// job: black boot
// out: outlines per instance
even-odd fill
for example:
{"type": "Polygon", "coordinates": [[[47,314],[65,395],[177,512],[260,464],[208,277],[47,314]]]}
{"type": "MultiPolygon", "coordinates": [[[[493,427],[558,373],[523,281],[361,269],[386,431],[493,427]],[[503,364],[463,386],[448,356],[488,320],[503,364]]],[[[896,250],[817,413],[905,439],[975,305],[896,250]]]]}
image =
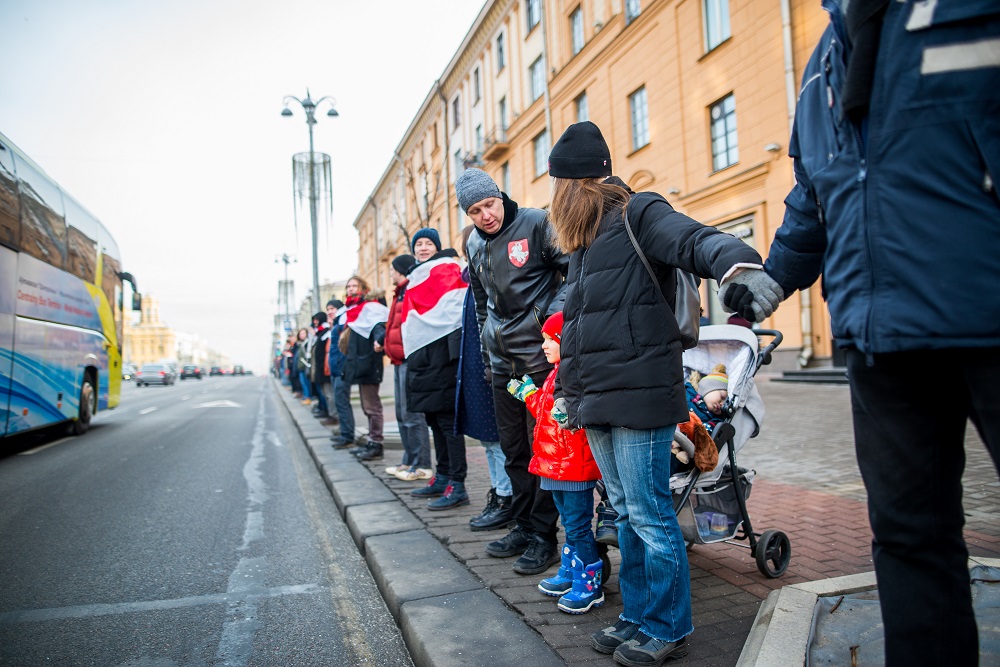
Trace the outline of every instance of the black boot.
{"type": "Polygon", "coordinates": [[[512,520],[512,496],[500,496],[496,494],[495,489],[491,489],[487,498],[487,505],[481,515],[470,520],[470,529],[475,532],[499,529],[508,526],[512,520]]]}
{"type": "Polygon", "coordinates": [[[361,461],[367,461],[381,459],[383,458],[383,444],[372,441],[369,441],[363,451],[356,456],[361,461]]]}

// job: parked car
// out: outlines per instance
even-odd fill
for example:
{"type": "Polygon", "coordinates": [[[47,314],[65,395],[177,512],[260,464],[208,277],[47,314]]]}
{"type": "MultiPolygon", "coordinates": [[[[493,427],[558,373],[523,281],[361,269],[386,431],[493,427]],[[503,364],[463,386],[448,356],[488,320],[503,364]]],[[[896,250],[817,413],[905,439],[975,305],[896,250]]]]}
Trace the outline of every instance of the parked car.
{"type": "Polygon", "coordinates": [[[218,366],[212,366],[209,372],[209,376],[216,376],[216,375],[220,376],[224,375],[223,369],[218,366]]]}
{"type": "Polygon", "coordinates": [[[202,379],[202,373],[200,368],[194,365],[184,365],[180,374],[181,381],[190,377],[198,379],[202,379]]]}
{"type": "Polygon", "coordinates": [[[170,366],[166,364],[144,364],[136,374],[136,386],[147,386],[152,384],[169,385],[173,385],[176,377],[170,366]]]}

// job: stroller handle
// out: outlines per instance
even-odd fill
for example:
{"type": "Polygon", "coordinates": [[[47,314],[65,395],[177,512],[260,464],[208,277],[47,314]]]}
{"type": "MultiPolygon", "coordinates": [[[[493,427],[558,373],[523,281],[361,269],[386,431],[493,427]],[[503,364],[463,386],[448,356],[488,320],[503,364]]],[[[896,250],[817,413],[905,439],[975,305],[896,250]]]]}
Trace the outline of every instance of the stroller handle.
{"type": "Polygon", "coordinates": [[[769,336],[774,339],[763,348],[757,358],[755,372],[764,364],[770,364],[771,360],[771,354],[781,343],[783,339],[783,335],[780,331],[767,329],[755,329],[754,333],[759,336],[769,336]]]}

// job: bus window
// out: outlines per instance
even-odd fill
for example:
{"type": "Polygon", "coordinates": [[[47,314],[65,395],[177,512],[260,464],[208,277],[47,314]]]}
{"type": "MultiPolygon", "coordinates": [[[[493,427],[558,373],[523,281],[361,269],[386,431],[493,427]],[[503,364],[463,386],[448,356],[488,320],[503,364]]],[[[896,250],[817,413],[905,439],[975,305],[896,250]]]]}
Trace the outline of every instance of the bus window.
{"type": "Polygon", "coordinates": [[[19,199],[17,181],[14,171],[13,156],[10,149],[0,142],[0,244],[17,249],[20,234],[19,207],[19,199]]]}
{"type": "Polygon", "coordinates": [[[69,196],[64,196],[63,200],[65,205],[67,232],[67,257],[65,270],[89,283],[97,284],[97,239],[99,232],[99,224],[91,215],[69,196]]]}
{"type": "MultiPolygon", "coordinates": [[[[117,344],[120,350],[123,343],[123,317],[121,300],[122,296],[122,282],[120,276],[121,266],[118,258],[107,253],[107,247],[102,254],[102,272],[101,287],[112,310],[116,329],[117,344]]],[[[113,247],[114,252],[118,249],[113,247]]]]}
{"type": "Polygon", "coordinates": [[[58,268],[62,268],[64,264],[66,241],[66,229],[63,213],[62,197],[58,188],[30,162],[24,159],[19,155],[15,155],[15,160],[17,175],[20,181],[20,191],[21,251],[58,268]]]}

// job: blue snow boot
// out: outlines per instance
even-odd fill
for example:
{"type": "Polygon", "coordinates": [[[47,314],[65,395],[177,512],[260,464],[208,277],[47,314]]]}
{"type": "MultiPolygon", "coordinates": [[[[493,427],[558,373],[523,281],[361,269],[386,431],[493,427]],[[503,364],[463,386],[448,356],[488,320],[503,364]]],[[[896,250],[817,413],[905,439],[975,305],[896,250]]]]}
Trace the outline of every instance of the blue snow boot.
{"type": "Polygon", "coordinates": [[[560,598],[557,605],[560,610],[572,614],[583,614],[595,607],[602,607],[605,601],[602,588],[602,576],[603,566],[602,561],[599,560],[592,564],[584,566],[578,557],[574,557],[572,565],[572,590],[560,598]]]}
{"type": "Polygon", "coordinates": [[[542,580],[537,587],[544,594],[553,597],[559,597],[571,591],[573,582],[572,575],[572,562],[576,556],[576,552],[574,548],[568,544],[564,544],[561,553],[561,564],[556,575],[542,580]]]}

